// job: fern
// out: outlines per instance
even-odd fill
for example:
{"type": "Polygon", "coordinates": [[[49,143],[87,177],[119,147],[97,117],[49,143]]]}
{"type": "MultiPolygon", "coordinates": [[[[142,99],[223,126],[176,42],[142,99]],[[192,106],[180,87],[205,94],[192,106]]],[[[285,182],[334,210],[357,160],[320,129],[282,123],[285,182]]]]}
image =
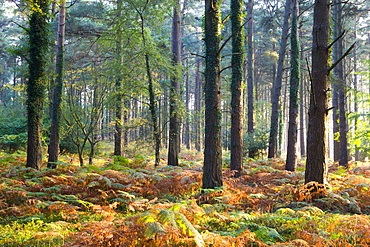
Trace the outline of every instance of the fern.
{"type": "Polygon", "coordinates": [[[135,199],[136,197],[135,195],[124,191],[119,190],[116,192],[119,192],[119,194],[116,194],[119,196],[130,199],[135,199]]]}
{"type": "Polygon", "coordinates": [[[126,188],[126,186],[119,183],[111,183],[110,187],[112,187],[116,189],[122,189],[126,188]]]}
{"type": "Polygon", "coordinates": [[[275,243],[279,241],[284,242],[285,242],[285,240],[275,229],[264,226],[260,226],[258,230],[254,231],[254,234],[255,232],[257,238],[266,243],[275,243]]]}
{"type": "Polygon", "coordinates": [[[94,181],[90,182],[87,186],[87,188],[97,187],[101,184],[97,181],[94,181]]]}
{"type": "Polygon", "coordinates": [[[100,176],[99,179],[99,180],[104,181],[107,186],[110,187],[112,186],[112,181],[108,178],[104,176],[100,176]]]}
{"type": "Polygon", "coordinates": [[[161,210],[159,214],[158,213],[159,219],[160,221],[165,222],[165,223],[170,222],[173,227],[178,228],[180,228],[179,227],[176,221],[176,217],[174,211],[166,210],[161,210]]]}
{"type": "Polygon", "coordinates": [[[158,234],[166,234],[167,232],[163,226],[158,222],[151,222],[146,224],[145,232],[144,236],[147,238],[151,238],[157,235],[158,234]]]}

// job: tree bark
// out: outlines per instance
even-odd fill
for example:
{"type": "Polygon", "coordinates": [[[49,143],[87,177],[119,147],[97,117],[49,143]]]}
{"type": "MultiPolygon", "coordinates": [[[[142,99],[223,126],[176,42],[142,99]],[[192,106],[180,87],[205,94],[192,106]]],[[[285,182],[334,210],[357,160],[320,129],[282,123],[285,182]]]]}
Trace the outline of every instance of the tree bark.
{"type": "Polygon", "coordinates": [[[220,42],[220,1],[216,0],[205,0],[205,47],[206,53],[205,64],[206,62],[205,71],[205,144],[204,157],[203,176],[202,180],[204,189],[218,187],[222,186],[222,149],[221,126],[221,90],[220,67],[220,50],[219,52],[220,42]]]}
{"type": "Polygon", "coordinates": [[[298,28],[298,16],[299,4],[297,0],[293,0],[292,3],[291,31],[291,58],[290,62],[291,66],[290,80],[289,111],[289,116],[288,137],[287,156],[286,165],[286,170],[290,171],[294,171],[296,166],[297,158],[297,133],[298,101],[298,91],[300,80],[300,66],[299,51],[298,28]]]}
{"type": "Polygon", "coordinates": [[[328,110],[328,78],[329,74],[328,65],[329,51],[328,46],[329,42],[330,22],[330,0],[315,0],[314,9],[313,37],[312,54],[312,80],[309,111],[309,116],[307,140],[307,156],[305,176],[305,182],[315,181],[319,183],[326,183],[327,175],[327,168],[326,157],[327,153],[326,126],[328,110]]]}
{"type": "MultiPolygon", "coordinates": [[[[168,159],[168,165],[178,166],[178,155],[180,143],[179,132],[179,106],[180,88],[179,77],[176,72],[171,80],[170,97],[170,109],[169,132],[169,136],[168,159]]],[[[181,61],[181,57],[180,42],[181,41],[180,34],[180,3],[178,0],[174,8],[172,23],[172,63],[175,68],[175,72],[180,65],[181,61]]]]}
{"type": "Polygon", "coordinates": [[[43,103],[45,96],[45,86],[46,84],[44,80],[46,63],[47,63],[48,41],[48,28],[47,15],[49,4],[49,0],[33,0],[31,8],[32,13],[31,13],[29,21],[29,71],[29,78],[27,84],[27,106],[28,128],[27,155],[27,161],[26,166],[37,169],[41,169],[42,159],[42,145],[41,141],[42,133],[42,121],[43,103]]]}
{"type": "Polygon", "coordinates": [[[201,108],[202,84],[201,78],[200,65],[201,63],[199,59],[197,59],[196,63],[195,88],[194,107],[195,112],[194,115],[195,143],[195,148],[197,151],[201,151],[201,146],[202,148],[201,141],[201,113],[201,108]]]}
{"type": "Polygon", "coordinates": [[[274,83],[271,101],[272,105],[271,119],[270,134],[269,139],[268,158],[273,158],[277,156],[277,151],[278,141],[277,143],[279,128],[279,116],[280,102],[282,81],[283,75],[283,71],[285,55],[286,48],[288,36],[289,23],[291,10],[291,0],[286,0],[283,26],[278,59],[276,79],[274,83]]]}
{"type": "MultiPolygon", "coordinates": [[[[345,88],[346,88],[344,76],[343,61],[340,61],[334,69],[334,81],[337,86],[338,94],[339,118],[339,164],[343,166],[348,166],[348,153],[347,128],[345,104],[345,88]]],[[[336,0],[333,8],[334,12],[334,20],[335,38],[337,38],[341,35],[342,31],[342,9],[341,0],[336,0]]],[[[334,54],[337,54],[333,60],[335,62],[342,58],[343,50],[343,39],[341,36],[334,45],[334,54]]]]}
{"type": "Polygon", "coordinates": [[[61,108],[63,85],[64,63],[64,44],[65,34],[66,4],[65,0],[61,0],[59,9],[58,26],[58,30],[56,52],[56,77],[55,81],[52,86],[52,96],[51,117],[51,122],[50,139],[48,151],[49,155],[48,160],[48,167],[56,169],[58,159],[59,151],[59,136],[60,128],[61,108]]]}
{"type": "MultiPolygon", "coordinates": [[[[358,89],[357,70],[357,45],[355,45],[354,52],[353,51],[354,66],[353,70],[354,74],[353,80],[354,98],[354,111],[356,115],[354,119],[354,132],[357,133],[358,128],[357,123],[358,125],[358,89]]],[[[355,161],[359,161],[360,159],[360,155],[359,148],[356,144],[355,147],[355,161]]],[[[355,16],[354,27],[354,40],[357,40],[357,16],[355,16]]]]}
{"type": "MultiPolygon", "coordinates": [[[[299,129],[300,141],[300,151],[301,157],[306,157],[305,135],[305,117],[306,113],[305,106],[305,94],[304,85],[305,79],[302,78],[301,80],[299,92],[300,104],[299,108],[300,108],[299,112],[300,116],[299,115],[300,119],[299,123],[300,125],[299,129]]],[[[301,47],[301,61],[304,61],[304,57],[303,52],[304,48],[302,44],[301,47]]]]}
{"type": "Polygon", "coordinates": [[[119,156],[123,156],[124,141],[123,132],[123,128],[124,116],[123,112],[122,81],[122,73],[121,66],[123,66],[122,47],[122,43],[121,39],[122,31],[121,23],[122,13],[122,0],[117,0],[117,11],[116,18],[117,16],[116,45],[116,52],[117,72],[115,84],[115,91],[116,89],[115,98],[115,119],[114,124],[115,122],[114,141],[114,155],[119,156]]]}
{"type": "Polygon", "coordinates": [[[232,59],[231,63],[232,69],[231,94],[231,135],[230,146],[231,150],[230,169],[236,171],[235,176],[238,177],[240,176],[242,171],[243,151],[242,126],[242,90],[243,70],[242,66],[243,62],[242,19],[242,0],[231,0],[231,7],[230,5],[231,12],[232,38],[232,59]]]}
{"type": "MultiPolygon", "coordinates": [[[[247,8],[247,12],[250,17],[248,18],[247,31],[247,69],[247,102],[248,108],[247,112],[248,118],[247,126],[249,127],[247,131],[249,135],[253,135],[254,129],[254,91],[253,87],[254,79],[254,43],[253,39],[254,35],[253,33],[254,25],[253,8],[254,0],[248,0],[247,8]]],[[[248,157],[255,158],[257,152],[254,148],[250,148],[249,150],[248,157]]]]}

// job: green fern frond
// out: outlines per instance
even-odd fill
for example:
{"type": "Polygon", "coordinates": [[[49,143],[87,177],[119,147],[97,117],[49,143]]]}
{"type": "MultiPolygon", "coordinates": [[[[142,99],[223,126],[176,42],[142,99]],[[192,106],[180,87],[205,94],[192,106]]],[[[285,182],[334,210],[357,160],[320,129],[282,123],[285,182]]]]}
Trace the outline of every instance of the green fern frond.
{"type": "Polygon", "coordinates": [[[184,215],[179,212],[174,212],[174,213],[176,216],[176,221],[184,233],[188,233],[189,236],[194,236],[194,239],[196,243],[197,247],[201,247],[205,246],[204,240],[203,239],[201,235],[195,228],[187,219],[184,215]]]}
{"type": "Polygon", "coordinates": [[[159,220],[163,222],[164,223],[170,222],[173,227],[178,228],[179,228],[178,224],[176,222],[176,217],[173,211],[167,210],[161,210],[159,214],[158,213],[159,219],[159,220]]]}
{"type": "Polygon", "coordinates": [[[134,199],[137,197],[133,194],[129,193],[125,191],[118,190],[117,192],[119,193],[117,195],[121,197],[130,199],[134,199]]]}
{"type": "Polygon", "coordinates": [[[100,176],[99,179],[100,180],[105,182],[108,187],[111,187],[112,186],[112,182],[109,178],[102,176],[100,176]]]}
{"type": "Polygon", "coordinates": [[[161,224],[162,223],[156,222],[151,222],[146,224],[145,233],[145,237],[147,238],[151,238],[158,234],[166,234],[167,232],[161,224]]]}
{"type": "Polygon", "coordinates": [[[257,238],[266,243],[275,243],[279,241],[281,242],[285,242],[285,240],[275,229],[264,226],[260,226],[258,230],[253,233],[255,233],[257,238]]]}
{"type": "Polygon", "coordinates": [[[112,183],[110,187],[112,187],[118,189],[122,189],[126,188],[126,186],[119,183],[112,183]]]}
{"type": "Polygon", "coordinates": [[[97,181],[93,181],[91,182],[86,186],[89,188],[95,187],[100,185],[101,184],[97,181]]]}
{"type": "Polygon", "coordinates": [[[157,222],[157,215],[154,214],[150,212],[145,212],[147,213],[143,213],[141,217],[139,218],[138,222],[141,223],[148,223],[157,222]]]}

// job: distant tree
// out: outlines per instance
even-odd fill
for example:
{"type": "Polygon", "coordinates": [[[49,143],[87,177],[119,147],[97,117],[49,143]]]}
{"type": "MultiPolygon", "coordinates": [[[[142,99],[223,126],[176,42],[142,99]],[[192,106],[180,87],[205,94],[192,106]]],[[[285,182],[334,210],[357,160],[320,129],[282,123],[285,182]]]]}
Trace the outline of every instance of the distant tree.
{"type": "Polygon", "coordinates": [[[295,168],[297,157],[297,138],[298,126],[297,122],[298,112],[298,92],[300,80],[300,59],[299,52],[298,27],[298,18],[299,4],[297,0],[293,0],[292,6],[291,25],[291,56],[290,63],[291,67],[290,72],[290,78],[289,111],[288,141],[286,166],[286,170],[293,171],[295,170],[295,168]]]}
{"type": "Polygon", "coordinates": [[[116,52],[115,56],[116,60],[116,65],[117,71],[115,77],[116,77],[115,82],[115,90],[116,88],[115,97],[115,119],[114,124],[115,122],[114,137],[114,155],[119,156],[123,156],[124,137],[123,124],[124,120],[123,107],[122,84],[122,71],[121,67],[123,66],[122,41],[122,34],[123,30],[122,21],[122,0],[117,0],[116,5],[116,36],[115,38],[116,52]]]}
{"type": "Polygon", "coordinates": [[[271,114],[271,122],[269,142],[268,158],[276,157],[277,151],[277,145],[279,125],[279,112],[280,104],[281,90],[283,75],[283,71],[285,55],[286,47],[288,38],[288,34],[291,9],[291,4],[292,0],[286,0],[285,7],[284,18],[281,36],[277,68],[277,72],[273,86],[271,98],[272,111],[271,114]]]}
{"type": "Polygon", "coordinates": [[[27,83],[27,106],[28,128],[27,155],[27,162],[26,166],[37,169],[41,169],[42,159],[42,144],[41,140],[42,132],[42,120],[43,104],[45,96],[45,88],[46,84],[45,79],[45,73],[47,61],[47,55],[49,43],[48,40],[48,24],[47,17],[49,5],[49,0],[34,0],[30,2],[30,7],[31,13],[29,19],[29,77],[27,83]]]}
{"type": "Polygon", "coordinates": [[[61,112],[61,107],[63,87],[64,63],[64,51],[65,29],[66,8],[66,4],[65,0],[61,0],[59,9],[58,28],[57,34],[56,57],[56,78],[52,85],[52,90],[51,109],[50,116],[51,120],[50,139],[48,151],[49,155],[48,160],[48,168],[56,168],[56,162],[58,161],[59,149],[59,144],[61,112]]]}
{"type": "Polygon", "coordinates": [[[149,8],[150,1],[146,1],[141,7],[136,6],[131,0],[130,3],[135,10],[139,17],[140,21],[140,33],[144,50],[145,67],[147,79],[148,86],[149,100],[149,109],[151,116],[151,121],[153,137],[155,144],[155,166],[159,166],[159,160],[161,141],[160,134],[160,130],[158,122],[158,111],[157,113],[158,104],[155,93],[154,88],[153,72],[152,67],[150,52],[150,43],[147,36],[146,18],[145,13],[149,8]]]}
{"type": "Polygon", "coordinates": [[[222,150],[221,127],[221,89],[220,66],[220,25],[221,21],[220,16],[220,0],[205,0],[205,57],[205,144],[204,157],[203,176],[202,180],[204,189],[218,187],[222,186],[222,150]]]}
{"type": "MultiPolygon", "coordinates": [[[[180,18],[180,2],[176,1],[174,8],[172,22],[172,59],[175,72],[171,79],[170,96],[170,106],[169,135],[168,158],[168,165],[178,166],[178,154],[180,147],[180,133],[179,123],[180,119],[179,115],[179,106],[180,88],[179,77],[176,69],[180,66],[181,58],[181,40],[180,25],[181,27],[180,18]]],[[[187,139],[188,143],[191,141],[187,139]]]]}
{"type": "Polygon", "coordinates": [[[230,169],[236,171],[236,177],[240,176],[242,170],[243,150],[242,115],[242,91],[243,69],[242,65],[243,63],[243,49],[242,20],[243,22],[242,13],[242,6],[243,1],[239,0],[231,0],[231,4],[230,8],[231,12],[232,38],[232,59],[231,63],[232,69],[231,96],[232,94],[231,105],[231,137],[230,144],[231,150],[230,169]]]}
{"type": "Polygon", "coordinates": [[[329,52],[330,14],[330,7],[331,5],[329,0],[315,0],[314,9],[314,19],[312,37],[313,37],[312,52],[312,75],[310,101],[307,140],[307,156],[305,176],[305,184],[311,181],[315,181],[321,183],[326,183],[327,173],[327,167],[326,158],[327,152],[326,129],[328,110],[328,82],[329,70],[328,66],[329,52]]]}
{"type": "Polygon", "coordinates": [[[334,117],[332,118],[339,121],[339,127],[336,121],[334,125],[335,130],[339,130],[339,144],[337,140],[334,141],[335,148],[334,149],[335,155],[334,153],[335,160],[339,160],[339,164],[344,166],[348,166],[348,156],[347,125],[345,105],[345,96],[346,85],[344,75],[344,69],[342,59],[343,52],[342,21],[342,5],[340,0],[335,0],[333,7],[334,37],[335,42],[333,46],[333,62],[338,63],[333,70],[334,79],[333,102],[335,102],[334,117]]]}
{"type": "MultiPolygon", "coordinates": [[[[247,131],[249,135],[253,135],[254,129],[254,72],[255,74],[254,67],[254,33],[253,35],[254,29],[254,19],[253,10],[254,0],[248,0],[247,5],[248,20],[247,23],[247,103],[247,108],[248,106],[247,113],[248,117],[247,124],[247,131]]],[[[254,158],[257,154],[257,150],[250,148],[248,156],[254,158]]]]}

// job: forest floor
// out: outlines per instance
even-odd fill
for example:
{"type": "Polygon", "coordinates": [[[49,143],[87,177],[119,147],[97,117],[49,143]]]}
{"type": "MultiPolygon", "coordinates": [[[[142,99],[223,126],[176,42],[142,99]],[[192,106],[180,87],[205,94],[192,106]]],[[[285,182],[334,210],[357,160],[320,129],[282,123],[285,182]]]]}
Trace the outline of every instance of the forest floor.
{"type": "Polygon", "coordinates": [[[153,157],[139,155],[135,157],[115,159],[103,158],[94,160],[94,165],[78,166],[76,158],[63,156],[63,160],[55,170],[44,168],[40,171],[25,167],[25,153],[11,154],[0,153],[0,246],[153,246],[334,246],[370,246],[370,166],[366,163],[354,163],[347,169],[331,163],[329,170],[329,187],[324,187],[314,183],[303,185],[304,177],[304,165],[299,163],[296,172],[284,171],[284,162],[278,159],[264,160],[245,160],[243,177],[233,178],[227,166],[228,156],[224,154],[223,187],[212,190],[201,190],[202,162],[203,155],[190,151],[181,154],[180,166],[176,167],[165,166],[166,161],[163,156],[160,167],[153,168],[153,157]]]}

